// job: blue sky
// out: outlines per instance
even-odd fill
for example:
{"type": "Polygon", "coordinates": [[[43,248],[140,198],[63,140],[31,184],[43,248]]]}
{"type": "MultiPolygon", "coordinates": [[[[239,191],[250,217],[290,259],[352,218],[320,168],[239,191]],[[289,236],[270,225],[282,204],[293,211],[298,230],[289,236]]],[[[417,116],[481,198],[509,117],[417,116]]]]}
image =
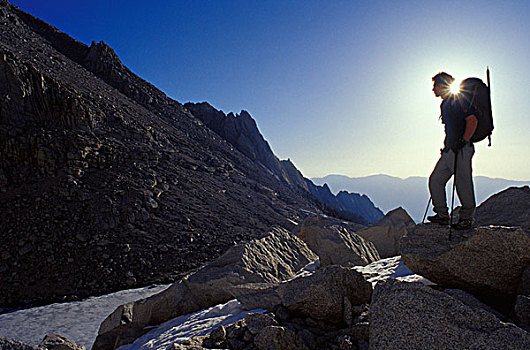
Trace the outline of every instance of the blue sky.
{"type": "Polygon", "coordinates": [[[290,158],[307,178],[335,174],[361,176],[382,173],[401,177],[429,175],[438,157],[443,138],[443,129],[438,120],[440,102],[432,93],[431,76],[443,70],[461,79],[470,76],[485,77],[486,65],[491,69],[494,121],[493,147],[488,148],[485,142],[477,145],[474,160],[474,174],[530,181],[530,139],[527,135],[530,128],[530,100],[528,96],[530,72],[530,1],[237,1],[190,1],[10,0],[14,4],[85,43],[103,40],[111,46],[130,69],[180,102],[206,101],[225,112],[249,111],[276,154],[282,159],[290,158]]]}

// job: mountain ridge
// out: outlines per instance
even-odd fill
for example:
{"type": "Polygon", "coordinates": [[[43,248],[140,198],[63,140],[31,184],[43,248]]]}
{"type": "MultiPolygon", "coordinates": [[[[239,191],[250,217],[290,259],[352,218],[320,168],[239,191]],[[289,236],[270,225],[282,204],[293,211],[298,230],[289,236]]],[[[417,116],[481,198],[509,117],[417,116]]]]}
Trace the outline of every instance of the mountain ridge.
{"type": "MultiPolygon", "coordinates": [[[[366,194],[373,200],[376,205],[386,212],[399,206],[403,206],[417,223],[422,220],[429,197],[427,184],[428,178],[419,176],[412,176],[407,178],[403,178],[382,174],[372,175],[361,177],[349,177],[345,175],[330,174],[324,177],[316,178],[311,178],[315,183],[320,185],[327,183],[333,193],[337,193],[341,190],[346,190],[366,194]]],[[[520,181],[497,178],[491,178],[484,176],[475,176],[474,178],[477,206],[490,196],[512,186],[522,186],[530,184],[530,181],[520,181]]],[[[451,199],[452,180],[447,185],[447,198],[451,199]]],[[[458,203],[458,199],[455,195],[455,203],[458,203]]]]}

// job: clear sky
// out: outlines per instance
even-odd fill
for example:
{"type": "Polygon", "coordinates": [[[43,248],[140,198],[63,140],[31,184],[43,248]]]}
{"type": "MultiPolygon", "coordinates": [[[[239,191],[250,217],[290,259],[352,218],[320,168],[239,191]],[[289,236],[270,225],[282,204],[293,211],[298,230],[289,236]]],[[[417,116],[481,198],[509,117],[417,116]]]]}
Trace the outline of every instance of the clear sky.
{"type": "Polygon", "coordinates": [[[290,158],[306,177],[340,174],[354,177],[382,173],[401,177],[429,175],[438,158],[443,139],[443,128],[438,120],[440,100],[433,96],[431,77],[440,71],[446,71],[459,79],[471,76],[485,77],[486,66],[490,66],[494,121],[493,146],[488,148],[485,141],[477,145],[474,160],[474,174],[518,180],[530,180],[530,1],[326,1],[302,0],[298,1],[202,0],[178,1],[94,0],[9,0],[14,4],[85,43],[103,40],[111,46],[130,69],[180,102],[206,101],[225,112],[249,111],[278,157],[282,159],[290,158]]]}

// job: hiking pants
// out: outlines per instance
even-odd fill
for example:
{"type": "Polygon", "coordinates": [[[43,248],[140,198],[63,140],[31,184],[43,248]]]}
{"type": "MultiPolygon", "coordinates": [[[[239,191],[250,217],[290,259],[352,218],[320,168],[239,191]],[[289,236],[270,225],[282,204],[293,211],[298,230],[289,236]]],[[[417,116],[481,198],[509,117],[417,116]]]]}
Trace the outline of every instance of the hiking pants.
{"type": "MultiPolygon", "coordinates": [[[[456,175],[456,191],[461,204],[459,218],[472,220],[474,215],[476,206],[472,174],[472,158],[475,152],[473,144],[468,144],[458,151],[456,175]]],[[[455,153],[451,150],[441,153],[441,156],[429,178],[429,189],[434,207],[433,211],[441,216],[448,217],[448,210],[446,196],[446,185],[454,172],[454,161],[455,153]]]]}

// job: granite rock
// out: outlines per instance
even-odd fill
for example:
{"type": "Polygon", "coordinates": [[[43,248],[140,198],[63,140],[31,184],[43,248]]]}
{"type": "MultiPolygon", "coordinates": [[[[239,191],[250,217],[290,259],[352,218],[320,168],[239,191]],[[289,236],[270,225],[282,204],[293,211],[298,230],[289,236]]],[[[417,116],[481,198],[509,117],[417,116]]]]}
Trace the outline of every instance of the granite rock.
{"type": "Polygon", "coordinates": [[[520,228],[512,227],[481,227],[466,231],[455,231],[451,240],[448,239],[448,229],[439,225],[429,224],[419,225],[402,239],[402,258],[406,265],[414,272],[444,287],[461,289],[479,297],[483,300],[491,300],[514,297],[517,293],[524,271],[530,264],[530,233],[520,228]]]}
{"type": "Polygon", "coordinates": [[[381,258],[386,258],[400,255],[400,244],[401,238],[407,235],[408,233],[415,225],[413,220],[403,208],[400,207],[389,212],[381,219],[372,225],[364,229],[358,231],[355,233],[368,241],[372,242],[377,250],[381,258]]]}
{"type": "Polygon", "coordinates": [[[297,278],[281,284],[278,288],[278,293],[282,301],[282,306],[286,308],[290,314],[305,316],[318,320],[323,320],[333,323],[341,323],[345,321],[346,311],[348,306],[359,305],[369,302],[372,291],[372,285],[363,278],[362,274],[350,268],[335,265],[319,268],[313,275],[297,278]]]}
{"type": "Polygon", "coordinates": [[[379,255],[373,244],[352,232],[338,220],[319,216],[310,216],[303,221],[297,233],[298,237],[304,241],[309,247],[314,252],[320,257],[320,266],[333,265],[366,265],[380,259],[379,255]]]}
{"type": "Polygon", "coordinates": [[[370,308],[370,348],[379,350],[422,349],[507,349],[528,349],[530,345],[530,334],[513,324],[502,322],[492,314],[483,309],[470,306],[447,294],[419,283],[410,283],[391,279],[378,283],[374,291],[370,308]]]}

